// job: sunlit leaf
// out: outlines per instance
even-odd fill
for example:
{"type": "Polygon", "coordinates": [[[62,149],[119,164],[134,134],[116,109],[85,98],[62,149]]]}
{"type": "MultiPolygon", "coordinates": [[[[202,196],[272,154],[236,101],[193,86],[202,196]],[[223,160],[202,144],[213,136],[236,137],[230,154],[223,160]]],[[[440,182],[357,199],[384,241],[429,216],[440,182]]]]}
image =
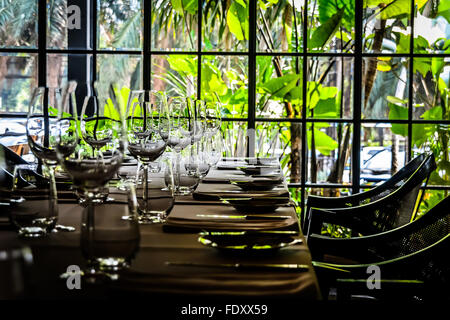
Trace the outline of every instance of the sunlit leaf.
{"type": "Polygon", "coordinates": [[[320,25],[317,29],[314,30],[312,35],[310,41],[308,41],[308,46],[310,49],[317,48],[322,48],[331,40],[338,29],[339,25],[340,25],[343,14],[343,9],[341,9],[324,23],[320,25]]]}

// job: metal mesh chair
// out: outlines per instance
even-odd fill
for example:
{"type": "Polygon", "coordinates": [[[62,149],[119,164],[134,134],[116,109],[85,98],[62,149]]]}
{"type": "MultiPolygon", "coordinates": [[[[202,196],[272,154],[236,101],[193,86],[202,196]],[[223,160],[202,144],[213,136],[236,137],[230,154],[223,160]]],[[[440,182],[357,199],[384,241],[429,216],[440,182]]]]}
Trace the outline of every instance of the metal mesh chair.
{"type": "Polygon", "coordinates": [[[450,299],[448,288],[450,281],[450,196],[443,200],[422,217],[405,225],[389,231],[374,235],[348,239],[331,238],[313,234],[309,237],[309,245],[322,289],[324,290],[338,284],[351,284],[355,289],[355,284],[360,283],[359,289],[363,288],[368,291],[365,281],[356,281],[355,279],[368,279],[367,267],[374,265],[380,267],[380,274],[386,286],[384,292],[375,290],[368,293],[373,296],[383,297],[394,296],[401,289],[408,288],[402,292],[410,297],[422,295],[429,298],[450,299]],[[413,288],[418,288],[417,293],[413,288]]]}
{"type": "Polygon", "coordinates": [[[417,201],[420,188],[424,180],[428,181],[430,174],[437,168],[433,154],[427,156],[421,155],[413,160],[388,181],[381,185],[369,191],[352,196],[339,198],[320,198],[321,202],[318,202],[319,197],[308,198],[309,217],[308,224],[304,229],[304,233],[308,235],[312,233],[320,233],[323,223],[330,223],[350,228],[354,234],[369,235],[389,230],[405,224],[411,221],[413,216],[417,201]]]}

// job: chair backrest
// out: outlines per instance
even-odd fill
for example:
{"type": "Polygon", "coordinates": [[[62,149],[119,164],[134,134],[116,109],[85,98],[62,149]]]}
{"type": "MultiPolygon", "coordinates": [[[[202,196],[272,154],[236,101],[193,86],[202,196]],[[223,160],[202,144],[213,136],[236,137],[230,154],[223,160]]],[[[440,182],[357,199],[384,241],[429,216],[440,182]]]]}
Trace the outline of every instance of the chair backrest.
{"type": "Polygon", "coordinates": [[[8,148],[1,144],[0,145],[0,187],[4,187],[4,188],[8,189],[12,187],[14,168],[15,164],[27,164],[29,163],[8,148]]]}
{"type": "MultiPolygon", "coordinates": [[[[308,233],[309,216],[310,208],[313,207],[325,209],[330,208],[341,208],[358,206],[375,201],[388,195],[397,189],[406,182],[429,157],[433,157],[431,161],[434,161],[434,156],[423,153],[413,159],[389,179],[383,183],[367,191],[349,196],[337,197],[327,197],[309,196],[307,200],[306,209],[306,213],[303,217],[303,221],[302,225],[304,232],[308,233]]],[[[416,198],[419,189],[414,190],[416,198]]],[[[414,197],[413,193],[410,197],[414,197]]]]}
{"type": "Polygon", "coordinates": [[[423,181],[428,178],[431,173],[437,167],[432,154],[425,158],[417,169],[404,181],[401,179],[397,179],[398,186],[395,187],[395,183],[389,183],[394,189],[385,188],[383,193],[367,199],[366,203],[354,207],[350,204],[345,208],[340,208],[326,209],[335,213],[334,218],[328,221],[314,221],[313,213],[311,213],[310,224],[307,234],[320,232],[320,228],[323,222],[336,224],[351,228],[354,233],[359,233],[365,235],[378,233],[393,229],[411,221],[417,201],[419,191],[423,181]]]}

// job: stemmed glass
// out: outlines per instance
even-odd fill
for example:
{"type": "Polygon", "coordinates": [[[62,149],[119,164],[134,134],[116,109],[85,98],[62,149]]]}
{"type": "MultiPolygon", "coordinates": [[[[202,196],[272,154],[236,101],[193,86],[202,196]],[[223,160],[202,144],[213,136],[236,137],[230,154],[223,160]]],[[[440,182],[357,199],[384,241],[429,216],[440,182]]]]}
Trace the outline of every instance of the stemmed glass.
{"type": "MultiPolygon", "coordinates": [[[[75,231],[75,228],[68,226],[57,225],[58,213],[57,190],[55,176],[55,169],[58,163],[56,150],[58,125],[57,114],[63,110],[67,110],[71,108],[76,108],[74,93],[77,84],[75,81],[71,81],[62,88],[57,88],[39,87],[34,90],[31,100],[27,117],[26,130],[29,147],[35,156],[42,162],[44,171],[49,179],[49,208],[50,214],[45,218],[36,221],[36,225],[40,224],[40,228],[49,231],[75,231]]],[[[71,152],[71,149],[67,148],[61,151],[65,154],[71,152]]],[[[41,235],[47,232],[40,232],[41,235]]],[[[39,231],[35,236],[39,236],[39,231]]],[[[28,236],[34,236],[29,234],[28,236]]]]}
{"type": "Polygon", "coordinates": [[[219,130],[221,123],[221,106],[219,102],[215,101],[213,102],[205,102],[204,109],[203,108],[205,123],[205,128],[204,132],[206,137],[211,137],[215,135],[219,130]]]}
{"type": "Polygon", "coordinates": [[[139,218],[141,223],[160,223],[164,221],[166,212],[154,210],[150,208],[148,184],[148,177],[149,165],[160,157],[165,151],[167,144],[167,140],[163,138],[159,130],[159,115],[154,113],[154,109],[152,103],[145,101],[145,91],[140,91],[135,94],[131,94],[128,100],[127,113],[129,114],[128,121],[128,151],[138,160],[142,167],[143,171],[143,191],[142,198],[139,204],[139,218]]]}
{"type": "Polygon", "coordinates": [[[180,190],[181,174],[181,152],[196,140],[196,135],[200,139],[202,134],[201,127],[201,122],[197,123],[196,111],[193,104],[190,103],[188,99],[184,99],[180,97],[175,97],[170,99],[170,102],[168,106],[168,111],[161,125],[166,125],[170,128],[167,131],[164,127],[161,131],[166,132],[165,135],[167,137],[168,145],[175,153],[175,165],[173,169],[174,177],[174,182],[173,191],[175,195],[183,195],[186,193],[180,190]]]}
{"type": "Polygon", "coordinates": [[[113,84],[111,84],[109,94],[102,99],[98,99],[100,110],[96,113],[104,115],[100,117],[96,117],[88,114],[81,122],[86,121],[85,126],[92,126],[91,133],[93,137],[99,137],[96,132],[110,132],[107,143],[101,147],[98,145],[93,146],[79,139],[79,129],[75,111],[70,115],[61,115],[59,130],[58,135],[57,154],[59,162],[67,172],[71,178],[75,187],[82,192],[85,206],[102,203],[101,199],[106,185],[114,176],[122,163],[127,142],[126,137],[124,112],[125,108],[118,97],[118,88],[113,84]],[[78,129],[72,131],[71,139],[65,138],[64,134],[65,132],[64,128],[74,126],[78,129]],[[71,145],[77,141],[74,149],[69,152],[65,152],[66,148],[69,143],[71,145]]]}

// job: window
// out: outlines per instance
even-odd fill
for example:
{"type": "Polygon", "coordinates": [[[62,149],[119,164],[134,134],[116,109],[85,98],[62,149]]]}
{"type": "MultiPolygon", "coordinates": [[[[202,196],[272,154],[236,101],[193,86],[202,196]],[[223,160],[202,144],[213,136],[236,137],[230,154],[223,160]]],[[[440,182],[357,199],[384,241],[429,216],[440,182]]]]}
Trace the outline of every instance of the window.
{"type": "Polygon", "coordinates": [[[207,100],[217,96],[224,103],[222,131],[228,156],[276,156],[280,159],[295,199],[303,205],[308,194],[319,194],[331,196],[360,191],[386,179],[418,153],[432,150],[439,166],[430,179],[424,206],[431,206],[450,189],[450,8],[446,0],[421,0],[157,0],[153,1],[135,0],[70,0],[66,1],[8,0],[3,2],[0,14],[0,113],[3,119],[23,117],[33,87],[40,85],[60,85],[71,78],[80,82],[99,80],[103,85],[114,79],[131,89],[149,89],[164,90],[170,94],[195,95],[207,100]],[[74,19],[79,11],[80,20],[74,19]]]}

